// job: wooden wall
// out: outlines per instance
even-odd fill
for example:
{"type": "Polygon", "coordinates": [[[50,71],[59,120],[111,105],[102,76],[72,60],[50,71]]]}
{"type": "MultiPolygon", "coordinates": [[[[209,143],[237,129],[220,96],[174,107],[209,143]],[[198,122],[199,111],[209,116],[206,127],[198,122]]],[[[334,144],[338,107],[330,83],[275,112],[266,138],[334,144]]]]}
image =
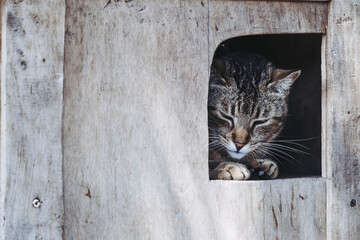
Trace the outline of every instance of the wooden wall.
{"type": "Polygon", "coordinates": [[[325,127],[324,132],[323,142],[325,142],[324,157],[326,160],[325,172],[327,179],[327,225],[328,239],[359,239],[360,227],[360,210],[359,206],[360,198],[360,167],[359,163],[360,155],[360,69],[359,65],[360,61],[360,1],[332,1],[330,4],[327,37],[326,56],[326,84],[323,88],[324,105],[326,106],[326,111],[323,115],[325,127]]]}
{"type": "Polygon", "coordinates": [[[359,42],[360,7],[356,1],[308,2],[228,1],[181,1],[173,0],[151,1],[102,1],[88,0],[46,1],[15,0],[6,2],[3,16],[2,39],[1,126],[0,239],[254,239],[355,239],[360,226],[358,206],[350,207],[350,200],[359,200],[359,109],[358,98],[360,70],[356,63],[360,61],[359,42]],[[299,33],[325,33],[323,80],[323,178],[312,178],[239,182],[209,181],[207,169],[207,93],[210,63],[215,49],[220,42],[231,37],[252,34],[299,33]],[[40,208],[34,208],[31,201],[38,196],[42,202],[40,208]]]}
{"type": "Polygon", "coordinates": [[[64,1],[29,1],[15,0],[6,2],[2,14],[2,45],[1,96],[1,140],[0,225],[0,239],[61,239],[62,235],[63,215],[62,149],[61,136],[63,98],[62,91],[63,81],[64,27],[65,5],[64,1]],[[32,203],[34,198],[39,198],[42,202],[39,208],[33,208],[32,203]]]}

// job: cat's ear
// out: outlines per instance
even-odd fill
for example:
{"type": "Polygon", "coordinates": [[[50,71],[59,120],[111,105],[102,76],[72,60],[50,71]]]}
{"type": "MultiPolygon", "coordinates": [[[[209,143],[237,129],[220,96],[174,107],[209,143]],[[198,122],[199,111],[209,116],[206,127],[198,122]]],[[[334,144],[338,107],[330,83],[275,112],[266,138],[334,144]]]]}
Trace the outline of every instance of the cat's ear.
{"type": "Polygon", "coordinates": [[[223,77],[226,69],[226,66],[224,61],[218,59],[214,59],[211,66],[212,70],[216,72],[216,74],[217,74],[221,77],[223,77]]]}
{"type": "Polygon", "coordinates": [[[301,70],[292,70],[274,69],[272,75],[272,79],[270,83],[268,84],[268,88],[279,92],[288,95],[290,91],[290,89],[295,80],[300,76],[301,72],[301,70]]]}
{"type": "Polygon", "coordinates": [[[215,59],[214,59],[211,66],[211,73],[210,84],[221,85],[226,85],[227,83],[224,77],[225,72],[226,68],[225,62],[221,60],[215,59]]]}

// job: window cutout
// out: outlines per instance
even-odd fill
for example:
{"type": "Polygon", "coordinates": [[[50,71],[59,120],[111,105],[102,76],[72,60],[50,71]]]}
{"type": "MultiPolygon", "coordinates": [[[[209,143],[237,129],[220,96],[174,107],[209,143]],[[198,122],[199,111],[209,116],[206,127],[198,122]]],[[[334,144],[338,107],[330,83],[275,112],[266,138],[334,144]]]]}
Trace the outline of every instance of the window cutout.
{"type": "MultiPolygon", "coordinates": [[[[211,71],[211,75],[216,74],[218,78],[214,83],[222,85],[221,81],[227,81],[220,76],[224,66],[221,63],[214,60],[235,52],[248,53],[252,53],[260,55],[271,62],[278,68],[290,70],[291,69],[301,69],[301,74],[292,86],[288,98],[288,112],[283,129],[274,142],[277,144],[267,157],[278,162],[279,170],[279,174],[277,178],[286,178],[312,176],[321,176],[321,46],[322,34],[279,34],[277,35],[262,35],[238,37],[227,40],[221,43],[215,51],[212,66],[217,69],[217,72],[211,71]]],[[[218,121],[230,122],[224,116],[225,112],[217,112],[211,105],[211,98],[209,94],[209,125],[211,125],[211,114],[218,114],[218,121]]],[[[238,132],[239,136],[244,136],[243,142],[235,138],[234,151],[239,150],[246,141],[247,131],[238,132]]],[[[217,179],[211,170],[219,166],[219,162],[209,158],[210,179],[217,179]]],[[[251,179],[263,179],[258,177],[260,171],[251,174],[251,179]]],[[[264,119],[259,119],[258,123],[266,124],[264,119]]],[[[223,174],[227,174],[233,170],[227,169],[223,174]]],[[[211,130],[209,129],[211,139],[211,130]]],[[[213,146],[217,146],[216,142],[213,146]]]]}

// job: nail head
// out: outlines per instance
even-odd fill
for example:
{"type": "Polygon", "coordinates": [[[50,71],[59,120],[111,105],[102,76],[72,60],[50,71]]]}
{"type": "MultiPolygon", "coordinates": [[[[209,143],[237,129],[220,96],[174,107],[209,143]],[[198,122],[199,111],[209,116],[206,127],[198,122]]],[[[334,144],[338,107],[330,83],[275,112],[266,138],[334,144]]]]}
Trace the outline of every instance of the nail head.
{"type": "Polygon", "coordinates": [[[40,199],[39,198],[35,198],[32,203],[34,205],[32,206],[36,208],[40,207],[41,203],[40,199]]]}

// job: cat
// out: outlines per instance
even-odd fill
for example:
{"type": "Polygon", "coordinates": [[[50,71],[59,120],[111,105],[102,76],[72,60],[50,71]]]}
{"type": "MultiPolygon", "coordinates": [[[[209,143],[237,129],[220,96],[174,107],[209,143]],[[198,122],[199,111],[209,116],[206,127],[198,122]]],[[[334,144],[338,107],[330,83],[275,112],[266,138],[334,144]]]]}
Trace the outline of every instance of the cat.
{"type": "Polygon", "coordinates": [[[209,87],[208,104],[209,150],[209,174],[211,180],[245,180],[251,177],[251,171],[256,170],[258,174],[270,179],[278,177],[279,169],[276,162],[266,157],[268,147],[271,141],[276,138],[283,128],[288,109],[288,96],[292,85],[302,72],[298,70],[284,70],[275,67],[273,63],[256,54],[232,53],[213,60],[211,67],[209,87]]]}

